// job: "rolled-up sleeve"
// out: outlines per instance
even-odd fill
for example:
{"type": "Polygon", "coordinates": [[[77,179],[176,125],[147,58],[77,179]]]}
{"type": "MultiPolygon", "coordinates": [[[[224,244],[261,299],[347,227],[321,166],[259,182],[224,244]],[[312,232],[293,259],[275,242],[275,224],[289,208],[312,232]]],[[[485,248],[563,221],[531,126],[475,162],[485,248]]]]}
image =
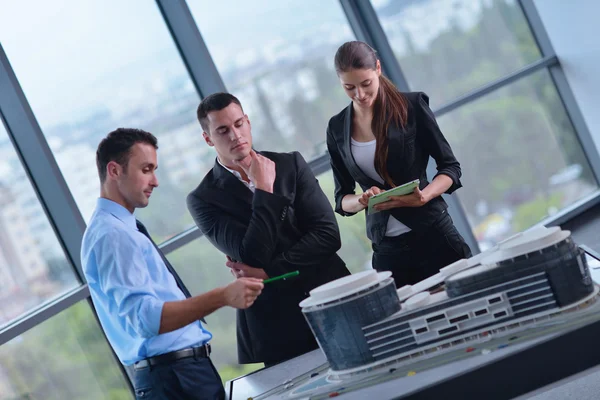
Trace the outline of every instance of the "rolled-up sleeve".
{"type": "Polygon", "coordinates": [[[442,133],[437,123],[434,115],[429,106],[429,97],[424,93],[419,93],[416,106],[418,133],[418,138],[434,160],[436,161],[437,169],[436,177],[441,174],[448,176],[452,179],[452,184],[446,193],[450,194],[462,186],[460,179],[462,174],[460,164],[454,155],[450,145],[442,133]]]}
{"type": "Polygon", "coordinates": [[[125,233],[115,230],[102,236],[96,244],[94,254],[98,267],[99,287],[114,302],[118,316],[126,321],[127,325],[125,329],[132,330],[142,337],[147,338],[159,335],[161,317],[164,301],[160,300],[152,288],[156,287],[148,270],[143,253],[140,247],[131,236],[125,233]]]}
{"type": "Polygon", "coordinates": [[[333,174],[335,186],[334,196],[335,202],[335,212],[343,216],[350,216],[355,214],[343,210],[342,205],[342,201],[345,196],[351,194],[351,195],[355,194],[356,183],[343,161],[337,146],[330,123],[327,129],[327,147],[330,158],[330,162],[333,174]]]}

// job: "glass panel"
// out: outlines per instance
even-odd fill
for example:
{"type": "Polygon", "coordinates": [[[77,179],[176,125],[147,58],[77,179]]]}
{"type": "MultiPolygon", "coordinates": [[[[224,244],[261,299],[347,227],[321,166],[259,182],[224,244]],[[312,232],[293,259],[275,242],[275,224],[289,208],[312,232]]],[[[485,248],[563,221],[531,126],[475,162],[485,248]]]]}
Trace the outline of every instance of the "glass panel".
{"type": "Polygon", "coordinates": [[[461,165],[463,173],[462,182],[464,186],[458,193],[480,246],[484,249],[514,233],[524,230],[595,190],[598,186],[548,72],[542,70],[471,103],[438,119],[439,124],[450,142],[461,165]]]}
{"type": "Polygon", "coordinates": [[[242,1],[228,0],[216,2],[208,0],[189,0],[188,4],[229,91],[239,98],[253,125],[253,137],[257,148],[274,151],[299,150],[307,160],[325,152],[325,131],[329,118],[342,110],[350,101],[342,90],[333,67],[333,58],[336,50],[343,42],[354,39],[339,2],[312,0],[288,2],[261,0],[242,1]]]}
{"type": "Polygon", "coordinates": [[[87,302],[83,300],[0,347],[0,400],[25,399],[45,399],[49,400],[78,399],[100,400],[109,399],[133,399],[132,394],[102,333],[87,302]]]}
{"type": "MultiPolygon", "coordinates": [[[[335,213],[340,230],[342,243],[342,247],[338,253],[345,262],[349,270],[354,273],[371,268],[372,251],[371,242],[366,235],[365,214],[366,213],[362,212],[350,217],[345,217],[335,213]]],[[[330,201],[332,208],[335,208],[334,193],[335,186],[332,171],[330,170],[318,176],[319,184],[330,201]]],[[[356,189],[358,194],[363,192],[357,183],[356,189]]]]}
{"type": "MultiPolygon", "coordinates": [[[[225,255],[215,248],[204,236],[168,254],[167,257],[176,269],[181,278],[193,295],[197,295],[232,282],[234,278],[225,264],[226,259],[225,255]]],[[[218,310],[206,318],[207,323],[206,328],[214,335],[211,341],[212,351],[211,357],[224,382],[263,367],[263,363],[239,365],[237,361],[236,322],[236,310],[230,307],[225,307],[218,310]]]]}
{"type": "Polygon", "coordinates": [[[58,3],[40,2],[32,14],[29,2],[16,2],[0,11],[0,35],[4,48],[85,220],[89,219],[100,191],[95,164],[95,151],[100,140],[109,132],[119,127],[143,128],[159,137],[159,180],[162,187],[152,195],[151,206],[138,212],[147,227],[159,241],[194,225],[185,205],[185,195],[198,184],[199,178],[214,162],[214,156],[203,142],[195,113],[199,97],[189,77],[155,2],[143,0],[122,1],[118,0],[92,1],[63,0],[58,3]],[[23,20],[31,28],[22,30],[23,20]]]}
{"type": "Polygon", "coordinates": [[[0,118],[0,329],[31,310],[79,285],[72,266],[68,261],[11,142],[0,118]]]}
{"type": "Polygon", "coordinates": [[[382,25],[411,89],[428,93],[434,109],[478,87],[512,72],[540,58],[540,53],[517,0],[488,0],[484,1],[462,0],[372,0],[382,25]]]}

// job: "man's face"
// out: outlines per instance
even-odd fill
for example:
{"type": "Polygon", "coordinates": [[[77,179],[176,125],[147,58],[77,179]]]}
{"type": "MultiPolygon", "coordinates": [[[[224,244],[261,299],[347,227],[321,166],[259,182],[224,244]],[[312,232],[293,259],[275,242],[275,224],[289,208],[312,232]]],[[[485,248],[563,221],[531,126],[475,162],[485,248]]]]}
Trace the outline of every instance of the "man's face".
{"type": "Polygon", "coordinates": [[[209,112],[207,116],[208,126],[208,132],[204,132],[203,135],[208,145],[215,148],[219,156],[222,163],[230,164],[234,161],[243,159],[249,155],[252,147],[251,125],[247,115],[244,114],[240,106],[232,102],[222,110],[209,112]]]}
{"type": "Polygon", "coordinates": [[[115,163],[117,168],[120,167],[120,173],[115,176],[119,193],[123,200],[125,207],[132,211],[136,208],[143,208],[147,206],[151,195],[154,188],[158,187],[158,180],[156,176],[157,162],[157,154],[156,150],[152,145],[145,143],[137,143],[132,146],[127,167],[123,168],[119,165],[115,163]]]}

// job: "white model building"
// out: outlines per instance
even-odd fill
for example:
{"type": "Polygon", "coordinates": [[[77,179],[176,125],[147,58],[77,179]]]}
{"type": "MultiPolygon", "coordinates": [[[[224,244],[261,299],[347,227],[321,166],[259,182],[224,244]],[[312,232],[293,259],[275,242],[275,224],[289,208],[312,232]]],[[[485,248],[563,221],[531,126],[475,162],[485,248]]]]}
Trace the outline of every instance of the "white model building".
{"type": "Polygon", "coordinates": [[[441,270],[438,274],[414,285],[396,289],[390,272],[367,271],[342,278],[314,289],[300,305],[307,320],[330,365],[330,377],[341,379],[387,367],[407,363],[461,346],[467,347],[474,341],[485,341],[492,335],[512,334],[569,311],[589,306],[595,301],[599,290],[592,282],[584,253],[571,239],[570,232],[557,228],[537,227],[529,231],[515,236],[487,251],[467,260],[461,260],[441,270]]]}

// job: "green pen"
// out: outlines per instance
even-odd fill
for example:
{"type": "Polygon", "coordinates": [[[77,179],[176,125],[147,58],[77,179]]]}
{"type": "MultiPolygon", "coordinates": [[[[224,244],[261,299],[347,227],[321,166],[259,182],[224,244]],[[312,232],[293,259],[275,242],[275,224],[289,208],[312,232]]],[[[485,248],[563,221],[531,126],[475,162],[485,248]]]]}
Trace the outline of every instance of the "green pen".
{"type": "Polygon", "coordinates": [[[294,272],[287,273],[282,275],[267,279],[263,280],[263,283],[268,283],[279,280],[297,276],[299,275],[299,271],[292,271],[294,272]]]}

